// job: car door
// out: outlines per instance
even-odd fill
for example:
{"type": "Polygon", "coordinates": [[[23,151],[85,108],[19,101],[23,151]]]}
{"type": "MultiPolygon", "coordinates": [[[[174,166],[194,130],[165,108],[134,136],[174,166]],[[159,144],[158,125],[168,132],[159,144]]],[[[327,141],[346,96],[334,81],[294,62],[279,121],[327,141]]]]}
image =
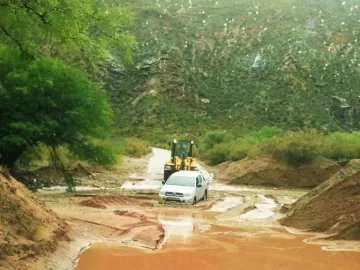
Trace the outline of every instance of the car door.
{"type": "Polygon", "coordinates": [[[201,173],[201,177],[203,180],[203,190],[205,194],[205,190],[207,190],[209,185],[209,181],[206,179],[205,178],[201,173]]]}
{"type": "Polygon", "coordinates": [[[200,175],[199,174],[196,178],[196,196],[197,200],[200,200],[203,196],[203,191],[202,193],[203,188],[202,187],[203,183],[202,179],[200,175]],[[198,187],[198,185],[201,185],[201,187],[198,187]]]}
{"type": "Polygon", "coordinates": [[[204,183],[203,179],[201,175],[198,175],[197,178],[196,183],[197,181],[197,185],[199,184],[202,186],[196,188],[197,200],[201,200],[199,199],[203,198],[205,190],[204,187],[204,183]]]}
{"type": "Polygon", "coordinates": [[[205,194],[205,192],[208,188],[208,182],[204,177],[202,174],[200,176],[202,180],[202,198],[205,194]]]}

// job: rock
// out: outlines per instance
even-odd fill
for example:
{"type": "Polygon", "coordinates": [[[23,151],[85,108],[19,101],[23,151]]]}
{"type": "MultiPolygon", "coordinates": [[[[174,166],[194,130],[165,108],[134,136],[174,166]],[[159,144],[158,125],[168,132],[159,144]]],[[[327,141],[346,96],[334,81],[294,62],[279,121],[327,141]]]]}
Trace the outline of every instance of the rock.
{"type": "Polygon", "coordinates": [[[292,187],[303,188],[314,187],[320,184],[329,178],[333,174],[340,170],[341,166],[330,160],[323,158],[317,160],[314,164],[295,167],[282,163],[275,159],[269,156],[263,156],[256,158],[246,158],[239,161],[231,162],[227,162],[221,165],[221,173],[218,178],[218,179],[230,184],[249,185],[266,185],[284,187],[292,187]]]}
{"type": "Polygon", "coordinates": [[[208,99],[203,98],[202,100],[201,98],[201,102],[206,104],[210,103],[210,100],[208,99]]]}

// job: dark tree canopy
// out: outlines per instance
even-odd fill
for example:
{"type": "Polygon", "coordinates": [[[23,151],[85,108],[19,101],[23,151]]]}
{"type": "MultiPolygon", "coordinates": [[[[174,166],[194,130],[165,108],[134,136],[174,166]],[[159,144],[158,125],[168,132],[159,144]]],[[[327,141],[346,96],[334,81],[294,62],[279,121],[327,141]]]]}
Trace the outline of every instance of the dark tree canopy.
{"type": "Polygon", "coordinates": [[[11,168],[16,160],[28,147],[41,143],[51,146],[65,145],[80,157],[88,159],[104,164],[108,164],[114,161],[112,155],[105,149],[92,143],[93,138],[103,138],[107,133],[111,123],[112,112],[105,95],[94,83],[90,82],[87,75],[75,68],[67,65],[60,61],[46,57],[35,60],[30,60],[24,57],[18,50],[4,46],[0,46],[0,117],[1,121],[0,130],[0,164],[5,164],[11,168]]]}

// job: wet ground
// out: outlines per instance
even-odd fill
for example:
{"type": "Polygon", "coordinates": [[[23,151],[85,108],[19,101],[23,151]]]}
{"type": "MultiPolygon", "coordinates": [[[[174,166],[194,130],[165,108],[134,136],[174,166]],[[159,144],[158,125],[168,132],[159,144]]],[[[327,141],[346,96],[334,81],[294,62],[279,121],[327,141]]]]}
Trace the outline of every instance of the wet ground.
{"type": "Polygon", "coordinates": [[[166,156],[167,152],[155,149],[153,157],[149,161],[148,176],[134,175],[117,189],[96,191],[74,196],[63,194],[43,194],[43,199],[57,214],[66,219],[72,229],[71,236],[73,241],[58,250],[48,265],[48,269],[106,270],[121,269],[272,269],[360,269],[360,253],[344,251],[340,252],[334,250],[352,249],[360,250],[359,243],[350,242],[309,241],[318,245],[310,244],[308,240],[316,236],[288,230],[278,225],[277,219],[281,218],[280,207],[285,203],[291,203],[306,193],[306,190],[292,190],[257,187],[228,186],[217,182],[202,168],[207,178],[211,181],[208,201],[200,202],[193,206],[174,204],[159,204],[158,199],[158,191],[161,186],[162,166],[158,166],[166,156]]]}
{"type": "MultiPolygon", "coordinates": [[[[191,211],[183,210],[173,211],[169,210],[164,212],[157,213],[159,222],[165,230],[165,236],[161,249],[154,250],[126,246],[113,243],[97,243],[83,253],[76,270],[94,270],[105,269],[109,270],[126,269],[231,269],[353,269],[360,269],[360,254],[356,252],[331,252],[322,250],[320,245],[311,245],[304,243],[304,239],[310,237],[305,235],[295,235],[279,228],[243,226],[240,222],[237,227],[232,226],[216,225],[216,213],[195,213],[191,211]]],[[[257,219],[266,218],[262,216],[257,219]]]]}

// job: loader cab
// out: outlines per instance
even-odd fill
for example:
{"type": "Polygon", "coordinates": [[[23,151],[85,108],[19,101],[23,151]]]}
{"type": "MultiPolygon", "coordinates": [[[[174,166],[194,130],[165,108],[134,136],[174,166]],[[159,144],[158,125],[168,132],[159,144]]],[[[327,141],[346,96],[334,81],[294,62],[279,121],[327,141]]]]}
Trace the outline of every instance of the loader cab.
{"type": "Polygon", "coordinates": [[[175,140],[171,143],[172,149],[171,154],[172,158],[176,156],[179,157],[192,157],[193,155],[193,148],[194,142],[192,141],[178,140],[180,141],[175,140]]]}

